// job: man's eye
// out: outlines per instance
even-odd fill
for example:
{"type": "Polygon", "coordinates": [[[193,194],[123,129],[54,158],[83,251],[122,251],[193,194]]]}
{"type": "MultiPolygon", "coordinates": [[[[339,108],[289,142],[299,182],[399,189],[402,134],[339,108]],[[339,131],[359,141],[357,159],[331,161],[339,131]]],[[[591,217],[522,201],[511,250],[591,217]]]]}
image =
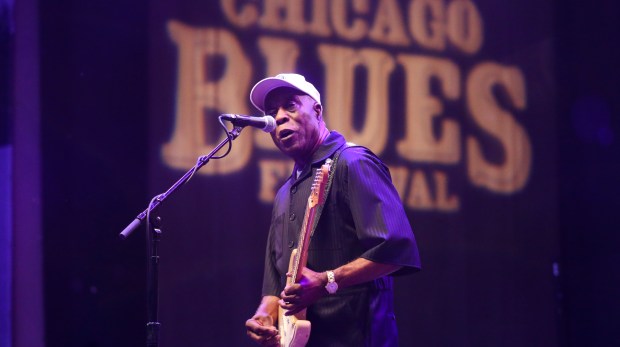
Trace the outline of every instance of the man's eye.
{"type": "Polygon", "coordinates": [[[295,103],[287,103],[285,107],[287,111],[293,111],[297,108],[296,107],[295,103]]]}

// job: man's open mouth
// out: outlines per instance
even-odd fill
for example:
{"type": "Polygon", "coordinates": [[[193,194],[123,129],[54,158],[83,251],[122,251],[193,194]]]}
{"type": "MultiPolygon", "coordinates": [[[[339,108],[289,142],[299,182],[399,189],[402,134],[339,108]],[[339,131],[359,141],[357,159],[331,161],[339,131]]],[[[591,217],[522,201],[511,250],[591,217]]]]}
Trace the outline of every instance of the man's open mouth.
{"type": "Polygon", "coordinates": [[[279,135],[280,140],[282,140],[288,137],[294,133],[292,130],[288,129],[285,129],[281,131],[279,135]]]}

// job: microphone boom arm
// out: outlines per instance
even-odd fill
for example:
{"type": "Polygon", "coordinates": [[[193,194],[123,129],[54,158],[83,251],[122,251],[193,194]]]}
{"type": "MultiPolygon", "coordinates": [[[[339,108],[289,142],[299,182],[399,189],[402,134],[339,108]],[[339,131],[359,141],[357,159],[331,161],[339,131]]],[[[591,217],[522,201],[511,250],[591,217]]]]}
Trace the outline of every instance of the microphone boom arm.
{"type": "Polygon", "coordinates": [[[209,154],[199,157],[195,166],[188,171],[165,192],[157,196],[149,207],[139,214],[135,218],[119,235],[120,238],[124,240],[134,231],[139,227],[146,218],[148,214],[154,210],[168,198],[173,193],[181,186],[186,183],[198,170],[209,162],[209,161],[223,146],[237,138],[243,128],[242,126],[235,126],[229,133],[227,130],[228,136],[217,145],[209,154]]]}

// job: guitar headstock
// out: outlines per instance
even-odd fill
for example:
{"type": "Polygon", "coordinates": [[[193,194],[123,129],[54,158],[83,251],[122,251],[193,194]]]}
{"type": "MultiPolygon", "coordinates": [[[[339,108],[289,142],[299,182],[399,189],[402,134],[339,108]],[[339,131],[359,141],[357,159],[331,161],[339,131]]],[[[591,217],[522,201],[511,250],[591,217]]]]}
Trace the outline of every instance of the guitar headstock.
{"type": "Polygon", "coordinates": [[[326,161],[316,173],[314,179],[311,189],[311,192],[309,198],[308,205],[311,209],[314,207],[325,199],[325,188],[327,184],[332,161],[329,157],[326,161]]]}

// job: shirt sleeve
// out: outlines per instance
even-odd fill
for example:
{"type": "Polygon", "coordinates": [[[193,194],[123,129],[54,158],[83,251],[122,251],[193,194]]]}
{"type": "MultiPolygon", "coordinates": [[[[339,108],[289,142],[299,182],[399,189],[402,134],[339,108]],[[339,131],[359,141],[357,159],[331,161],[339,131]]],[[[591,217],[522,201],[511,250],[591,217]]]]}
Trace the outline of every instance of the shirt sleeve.
{"type": "Polygon", "coordinates": [[[392,182],[388,168],[369,150],[363,147],[352,147],[342,152],[340,160],[343,165],[338,164],[338,170],[342,169],[341,178],[345,180],[346,196],[355,225],[357,236],[365,250],[360,257],[367,259],[374,262],[399,265],[404,266],[395,274],[399,275],[420,270],[421,264],[416,241],[410,224],[398,194],[392,182]]]}

